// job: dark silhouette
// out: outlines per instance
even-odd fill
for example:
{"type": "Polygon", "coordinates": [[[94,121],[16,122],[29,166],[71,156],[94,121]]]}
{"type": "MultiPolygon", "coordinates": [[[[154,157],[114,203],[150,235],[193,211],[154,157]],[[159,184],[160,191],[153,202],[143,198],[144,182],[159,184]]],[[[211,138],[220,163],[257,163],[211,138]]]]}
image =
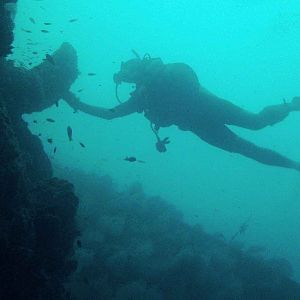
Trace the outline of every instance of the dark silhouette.
{"type": "Polygon", "coordinates": [[[22,114],[41,111],[53,105],[61,98],[63,91],[68,89],[77,77],[77,59],[75,50],[70,44],[63,44],[53,55],[56,65],[54,66],[48,61],[43,62],[35,67],[28,69],[24,67],[16,67],[13,61],[4,58],[12,51],[13,33],[14,25],[12,15],[17,0],[0,0],[0,160],[0,283],[0,299],[10,300],[14,299],[23,300],[33,299],[54,300],[63,300],[70,299],[65,283],[70,275],[75,271],[77,264],[74,255],[74,243],[79,233],[75,217],[79,201],[74,193],[73,186],[65,180],[54,178],[50,161],[43,149],[43,145],[38,137],[33,135],[22,118],[22,114]]]}
{"type": "MultiPolygon", "coordinates": [[[[94,116],[110,120],[128,115],[135,112],[143,112],[146,118],[150,120],[152,129],[153,123],[156,131],[161,127],[167,127],[171,125],[177,125],[179,129],[191,131],[207,143],[227,151],[240,154],[265,164],[294,169],[300,171],[300,164],[274,151],[260,147],[238,136],[226,126],[233,125],[253,130],[258,130],[281,121],[293,111],[300,111],[300,97],[296,97],[289,103],[285,102],[277,105],[268,106],[258,113],[251,113],[229,102],[214,95],[201,86],[195,73],[188,65],[181,63],[163,64],[160,58],[151,58],[147,55],[142,59],[138,57],[121,64],[121,69],[114,77],[116,87],[123,82],[136,84],[136,88],[131,94],[129,100],[111,109],[92,106],[81,102],[72,94],[68,91],[64,96],[65,100],[74,108],[94,116]]],[[[166,151],[162,140],[158,139],[157,150],[166,151]]]]}

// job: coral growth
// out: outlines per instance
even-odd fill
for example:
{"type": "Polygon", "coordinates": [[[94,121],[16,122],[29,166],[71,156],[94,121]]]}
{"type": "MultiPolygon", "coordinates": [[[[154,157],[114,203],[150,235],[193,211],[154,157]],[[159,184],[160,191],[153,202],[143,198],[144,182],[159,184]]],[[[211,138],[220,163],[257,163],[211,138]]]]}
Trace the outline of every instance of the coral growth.
{"type": "MultiPolygon", "coordinates": [[[[157,197],[147,197],[140,186],[136,184],[126,191],[121,193],[117,192],[111,181],[108,177],[98,177],[73,170],[71,174],[64,174],[73,181],[82,201],[79,210],[79,219],[82,231],[81,246],[77,252],[79,263],[78,271],[73,280],[73,287],[74,299],[126,299],[218,299],[222,300],[239,299],[300,299],[300,286],[290,279],[291,273],[290,266],[285,260],[268,260],[256,255],[251,255],[232,243],[225,241],[224,238],[212,236],[204,232],[200,225],[191,226],[184,222],[183,217],[172,205],[157,197]]],[[[64,176],[63,171],[59,176],[64,176]]]]}
{"type": "Polygon", "coordinates": [[[64,89],[68,88],[77,75],[76,54],[72,47],[66,44],[58,51],[58,58],[65,58],[67,71],[73,70],[73,73],[60,72],[62,66],[57,69],[61,76],[61,81],[56,85],[47,85],[47,81],[40,80],[47,79],[49,83],[53,77],[54,71],[41,63],[39,71],[17,68],[3,58],[10,52],[13,36],[12,32],[13,24],[8,11],[5,7],[6,1],[1,1],[0,6],[0,144],[0,281],[0,299],[11,300],[35,299],[48,300],[68,299],[69,295],[65,290],[64,283],[69,275],[76,269],[77,264],[73,257],[73,244],[78,232],[75,222],[75,216],[78,204],[78,200],[73,191],[73,187],[70,183],[52,177],[52,168],[40,142],[37,137],[33,137],[21,117],[24,112],[41,110],[57,101],[64,89]]]}

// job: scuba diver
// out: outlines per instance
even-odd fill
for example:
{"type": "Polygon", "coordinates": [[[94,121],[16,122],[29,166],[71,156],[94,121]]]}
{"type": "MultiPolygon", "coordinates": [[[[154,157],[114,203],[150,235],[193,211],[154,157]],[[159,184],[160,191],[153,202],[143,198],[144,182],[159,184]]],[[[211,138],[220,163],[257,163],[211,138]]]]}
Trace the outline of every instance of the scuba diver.
{"type": "Polygon", "coordinates": [[[269,165],[293,169],[300,171],[300,163],[292,160],[274,151],[260,147],[240,137],[230,130],[226,125],[233,125],[252,130],[259,130],[267,126],[271,126],[283,120],[293,111],[300,111],[300,97],[294,97],[291,102],[268,106],[258,113],[249,112],[228,101],[214,95],[201,86],[195,73],[188,65],[181,63],[164,64],[160,58],[152,58],[147,54],[142,58],[134,51],[136,58],[121,63],[120,71],[112,76],[116,86],[116,95],[120,104],[112,109],[108,109],[94,106],[83,103],[72,92],[67,92],[63,97],[70,106],[85,113],[101,118],[109,120],[122,117],[136,112],[141,113],[150,121],[151,129],[157,138],[156,149],[161,152],[166,152],[166,145],[170,142],[168,138],[160,139],[158,132],[159,128],[175,125],[181,130],[190,131],[209,144],[232,153],[238,153],[261,163],[269,165]],[[135,84],[136,88],[130,95],[129,99],[123,103],[118,99],[118,87],[122,82],[135,84]]]}

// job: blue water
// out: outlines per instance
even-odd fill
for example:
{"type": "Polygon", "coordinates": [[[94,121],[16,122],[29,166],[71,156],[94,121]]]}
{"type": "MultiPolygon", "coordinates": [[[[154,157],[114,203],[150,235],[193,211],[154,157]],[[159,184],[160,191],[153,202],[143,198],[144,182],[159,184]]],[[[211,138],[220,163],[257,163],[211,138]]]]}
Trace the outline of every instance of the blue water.
{"type": "MultiPolygon", "coordinates": [[[[20,0],[16,17],[14,58],[19,64],[33,62],[33,66],[40,63],[44,56],[44,50],[50,53],[59,47],[62,42],[68,41],[77,49],[80,75],[71,88],[84,102],[105,107],[117,106],[112,75],[119,70],[120,63],[134,57],[130,49],[135,49],[139,54],[149,53],[154,57],[161,57],[165,63],[184,62],[190,65],[196,72],[202,85],[215,94],[253,112],[258,111],[267,105],[281,103],[285,97],[289,102],[293,96],[300,96],[299,81],[300,59],[300,1],[269,0],[251,1],[240,0],[214,1],[98,1],[20,0]],[[28,38],[39,44],[25,47],[28,38]],[[48,29],[50,33],[41,33],[40,29],[48,29]],[[88,76],[88,72],[95,72],[96,76],[88,76]],[[32,55],[32,51],[37,51],[39,55],[32,55]],[[30,17],[34,18],[35,24],[30,21],[30,17]],[[47,27],[43,22],[51,22],[47,27]],[[28,33],[21,29],[32,30],[28,33]],[[77,21],[70,23],[76,17],[77,21]]],[[[155,139],[149,128],[149,124],[140,113],[112,121],[101,120],[81,113],[73,114],[73,110],[61,100],[59,109],[52,107],[43,112],[24,116],[34,134],[41,133],[45,149],[55,164],[70,169],[75,167],[88,172],[110,175],[121,190],[137,181],[141,182],[146,193],[150,195],[159,195],[176,205],[190,223],[200,222],[208,233],[222,233],[226,239],[231,237],[243,222],[250,218],[248,230],[237,239],[247,246],[258,245],[264,247],[266,257],[283,257],[289,260],[294,268],[294,278],[300,282],[299,232],[300,224],[300,175],[294,171],[266,166],[238,155],[228,153],[208,145],[189,132],[180,131],[174,126],[161,130],[161,136],[169,136],[171,140],[167,153],[161,154],[154,149],[155,139]],[[86,145],[84,149],[68,142],[65,136],[65,128],[70,125],[73,129],[74,137],[86,145]],[[131,164],[123,161],[124,156],[135,156],[145,161],[145,164],[131,164]],[[53,147],[46,142],[47,137],[54,137],[59,150],[53,158],[53,147]],[[46,116],[57,120],[54,124],[43,122],[46,116]],[[35,118],[40,124],[31,123],[35,118]]],[[[294,113],[281,123],[256,132],[231,127],[236,133],[262,146],[271,148],[296,160],[300,161],[300,113],[294,113]]],[[[126,99],[132,86],[121,85],[120,98],[126,99]]]]}

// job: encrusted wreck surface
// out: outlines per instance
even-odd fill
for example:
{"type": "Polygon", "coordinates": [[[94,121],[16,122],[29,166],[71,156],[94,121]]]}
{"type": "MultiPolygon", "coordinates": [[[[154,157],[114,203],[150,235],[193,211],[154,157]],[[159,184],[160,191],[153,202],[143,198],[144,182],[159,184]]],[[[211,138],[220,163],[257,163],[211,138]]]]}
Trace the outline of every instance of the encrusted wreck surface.
{"type": "Polygon", "coordinates": [[[0,146],[0,283],[0,299],[67,299],[68,295],[64,287],[64,281],[76,268],[77,262],[72,258],[74,240],[78,234],[75,222],[75,216],[78,204],[78,200],[73,192],[73,186],[66,181],[53,178],[51,165],[43,149],[39,139],[31,134],[26,124],[21,118],[22,114],[42,110],[54,104],[70,86],[77,76],[77,60],[75,50],[68,44],[64,44],[54,55],[57,64],[53,65],[46,61],[32,70],[15,67],[12,62],[8,62],[4,58],[11,50],[13,23],[5,6],[8,1],[0,1],[0,146]]]}

